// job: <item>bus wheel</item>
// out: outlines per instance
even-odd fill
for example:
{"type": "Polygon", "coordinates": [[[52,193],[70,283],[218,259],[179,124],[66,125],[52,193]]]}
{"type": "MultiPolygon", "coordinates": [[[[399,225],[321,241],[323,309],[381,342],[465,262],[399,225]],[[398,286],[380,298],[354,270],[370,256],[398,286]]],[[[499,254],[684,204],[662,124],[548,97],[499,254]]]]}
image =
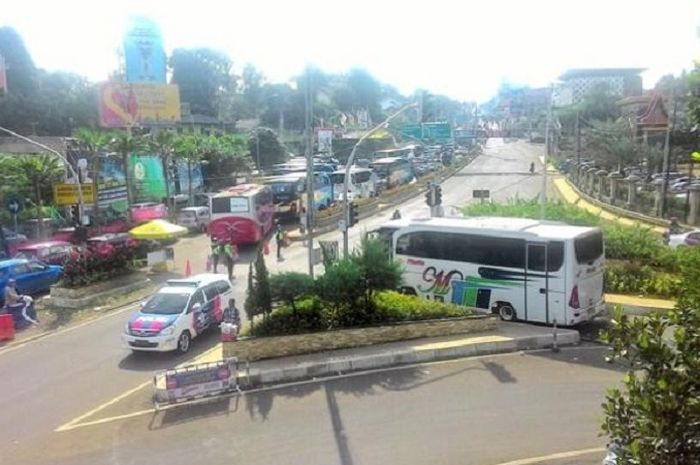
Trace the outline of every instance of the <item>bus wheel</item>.
{"type": "Polygon", "coordinates": [[[510,304],[505,303],[500,305],[498,311],[500,318],[504,321],[514,321],[516,318],[516,312],[510,304]]]}

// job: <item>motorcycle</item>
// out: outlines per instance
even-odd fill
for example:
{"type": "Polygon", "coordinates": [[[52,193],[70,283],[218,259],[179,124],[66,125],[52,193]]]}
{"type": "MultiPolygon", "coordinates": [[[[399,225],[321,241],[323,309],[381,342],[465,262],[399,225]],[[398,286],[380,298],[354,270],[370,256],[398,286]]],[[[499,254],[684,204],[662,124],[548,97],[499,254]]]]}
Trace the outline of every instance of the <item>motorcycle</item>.
{"type": "Polygon", "coordinates": [[[34,326],[39,324],[33,300],[30,296],[26,296],[21,296],[20,301],[11,305],[5,305],[4,312],[13,316],[15,329],[21,329],[33,324],[34,326]]]}

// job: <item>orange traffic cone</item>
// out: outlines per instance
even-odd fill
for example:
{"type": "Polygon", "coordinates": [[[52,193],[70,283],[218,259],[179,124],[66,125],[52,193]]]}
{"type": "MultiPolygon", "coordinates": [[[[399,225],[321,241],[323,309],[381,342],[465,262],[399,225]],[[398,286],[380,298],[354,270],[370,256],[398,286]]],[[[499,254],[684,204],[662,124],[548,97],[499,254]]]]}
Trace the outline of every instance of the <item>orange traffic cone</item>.
{"type": "Polygon", "coordinates": [[[187,259],[185,267],[185,276],[187,277],[191,276],[192,273],[190,261],[191,260],[187,259]]]}

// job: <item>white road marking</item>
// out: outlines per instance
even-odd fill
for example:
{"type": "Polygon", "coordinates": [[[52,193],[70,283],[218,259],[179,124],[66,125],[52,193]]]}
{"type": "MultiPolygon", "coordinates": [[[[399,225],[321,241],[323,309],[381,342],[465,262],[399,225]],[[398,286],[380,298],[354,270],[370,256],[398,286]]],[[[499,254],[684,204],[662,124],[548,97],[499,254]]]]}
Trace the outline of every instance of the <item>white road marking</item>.
{"type": "Polygon", "coordinates": [[[604,452],[606,449],[602,447],[586,449],[555,453],[543,456],[516,460],[497,464],[498,465],[531,465],[549,461],[569,458],[596,453],[604,452]]]}

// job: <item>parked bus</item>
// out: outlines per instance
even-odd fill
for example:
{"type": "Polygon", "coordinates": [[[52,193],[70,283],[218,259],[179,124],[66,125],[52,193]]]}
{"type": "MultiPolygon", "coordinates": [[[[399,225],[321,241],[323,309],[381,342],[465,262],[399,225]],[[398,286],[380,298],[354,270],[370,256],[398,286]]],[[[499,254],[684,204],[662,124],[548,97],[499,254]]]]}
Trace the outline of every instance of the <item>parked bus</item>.
{"type": "MultiPolygon", "coordinates": [[[[261,181],[272,189],[275,216],[298,219],[301,212],[308,206],[307,196],[306,173],[294,173],[286,175],[265,178],[261,181]]],[[[315,209],[321,209],[329,207],[333,200],[333,188],[328,173],[314,173],[314,199],[313,204],[315,209]]]]}
{"type": "MultiPolygon", "coordinates": [[[[378,179],[376,175],[369,168],[363,168],[351,167],[351,175],[348,187],[348,200],[360,197],[372,197],[376,195],[376,186],[378,179]]],[[[334,199],[340,201],[344,198],[343,194],[345,175],[345,170],[337,170],[331,174],[330,178],[333,186],[334,199]]]]}
{"type": "Polygon", "coordinates": [[[407,184],[413,180],[414,175],[411,163],[408,159],[393,157],[381,158],[372,162],[369,166],[385,184],[387,188],[392,188],[400,185],[407,184]]]}
{"type": "Polygon", "coordinates": [[[498,313],[503,320],[520,320],[550,324],[573,325],[589,319],[604,309],[603,287],[604,257],[602,234],[598,228],[574,226],[519,218],[445,218],[405,219],[390,221],[376,231],[377,236],[391,246],[392,256],[404,266],[404,291],[430,299],[458,304],[498,313]]]}
{"type": "Polygon", "coordinates": [[[222,239],[236,245],[253,244],[257,243],[272,229],[274,208],[273,201],[273,195],[270,187],[258,184],[242,184],[224,190],[211,197],[210,211],[211,215],[208,231],[210,236],[222,239]]]}

